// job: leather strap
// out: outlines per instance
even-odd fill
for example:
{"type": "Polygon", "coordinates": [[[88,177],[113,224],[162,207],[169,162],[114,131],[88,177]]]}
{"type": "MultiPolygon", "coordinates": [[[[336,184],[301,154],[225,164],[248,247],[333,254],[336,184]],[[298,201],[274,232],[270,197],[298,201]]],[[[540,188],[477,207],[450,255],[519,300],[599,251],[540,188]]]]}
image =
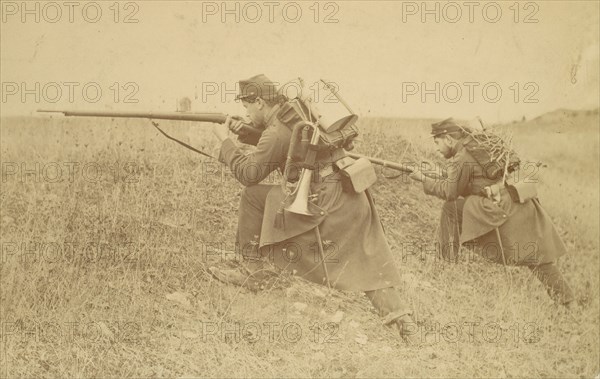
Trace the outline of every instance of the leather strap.
{"type": "Polygon", "coordinates": [[[188,144],[173,137],[172,137],[166,133],[160,128],[159,127],[157,122],[153,121],[151,121],[153,126],[162,134],[167,138],[191,150],[195,152],[203,155],[210,158],[216,159],[215,157],[193,147],[188,144]]]}

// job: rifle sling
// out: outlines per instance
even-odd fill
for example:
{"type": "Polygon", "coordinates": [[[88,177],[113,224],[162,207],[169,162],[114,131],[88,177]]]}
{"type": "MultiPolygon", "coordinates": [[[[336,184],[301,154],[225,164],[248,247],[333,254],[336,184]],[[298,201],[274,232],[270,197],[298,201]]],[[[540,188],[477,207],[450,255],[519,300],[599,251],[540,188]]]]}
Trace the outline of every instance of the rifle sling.
{"type": "Polygon", "coordinates": [[[167,138],[191,150],[195,152],[203,155],[210,158],[216,159],[216,158],[206,153],[191,146],[180,140],[173,137],[172,137],[166,133],[160,128],[159,127],[157,122],[153,121],[151,121],[151,122],[156,129],[167,138]]]}

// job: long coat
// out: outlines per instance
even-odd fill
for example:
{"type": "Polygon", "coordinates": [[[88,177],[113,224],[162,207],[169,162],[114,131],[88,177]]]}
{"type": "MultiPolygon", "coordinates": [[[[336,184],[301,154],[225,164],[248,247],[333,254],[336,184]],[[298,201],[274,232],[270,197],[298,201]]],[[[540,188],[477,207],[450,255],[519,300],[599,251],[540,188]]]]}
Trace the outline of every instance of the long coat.
{"type": "MultiPolygon", "coordinates": [[[[257,247],[260,255],[267,258],[280,268],[293,271],[299,276],[320,284],[325,284],[325,273],[317,243],[315,228],[318,226],[323,243],[326,266],[331,284],[337,289],[368,291],[400,285],[400,278],[371,197],[366,191],[358,194],[344,191],[342,187],[341,175],[337,172],[322,176],[316,170],[310,185],[310,193],[317,198],[308,205],[313,215],[308,216],[282,210],[285,198],[281,185],[267,186],[259,185],[274,169],[284,170],[293,126],[278,119],[279,105],[268,115],[265,129],[254,152],[244,155],[232,140],[226,139],[221,146],[220,159],[227,164],[238,181],[245,186],[240,204],[237,243],[242,250],[257,247]],[[280,222],[275,221],[280,211],[280,222]]],[[[334,154],[327,151],[317,153],[318,166],[322,166],[335,160],[334,154]]]]}
{"type": "MultiPolygon", "coordinates": [[[[501,185],[501,199],[497,204],[483,195],[485,187],[499,182],[487,177],[483,168],[460,142],[455,155],[451,160],[444,179],[426,177],[423,183],[425,193],[436,196],[449,202],[456,202],[459,216],[450,220],[442,215],[440,230],[447,226],[443,224],[451,221],[458,222],[462,219],[460,227],[460,244],[468,243],[478,245],[481,253],[485,258],[502,263],[502,250],[507,264],[526,265],[535,265],[552,262],[566,253],[566,248],[550,218],[541,205],[537,197],[522,203],[513,202],[505,187],[501,185]],[[496,232],[497,227],[502,241],[500,245],[496,232]],[[465,201],[456,201],[461,196],[465,201]]],[[[439,243],[445,247],[448,242],[441,235],[439,243]]],[[[445,210],[450,208],[446,202],[445,210]]]]}

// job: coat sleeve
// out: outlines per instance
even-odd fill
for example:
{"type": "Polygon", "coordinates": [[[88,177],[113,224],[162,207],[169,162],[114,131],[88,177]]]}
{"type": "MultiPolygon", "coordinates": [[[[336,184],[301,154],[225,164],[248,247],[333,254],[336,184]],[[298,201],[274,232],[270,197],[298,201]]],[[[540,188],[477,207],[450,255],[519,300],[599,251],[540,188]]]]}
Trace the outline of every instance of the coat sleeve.
{"type": "Polygon", "coordinates": [[[223,141],[219,156],[219,160],[228,165],[236,179],[244,186],[248,186],[258,184],[264,179],[273,171],[279,167],[281,160],[285,158],[287,151],[283,151],[287,145],[273,129],[267,129],[262,135],[258,143],[255,151],[246,155],[238,148],[232,140],[228,138],[223,141]]]}
{"type": "Polygon", "coordinates": [[[470,184],[473,178],[474,169],[474,165],[463,160],[459,160],[450,164],[447,169],[447,176],[444,178],[435,178],[425,177],[423,183],[424,193],[435,196],[448,201],[456,200],[460,196],[465,196],[470,194],[470,184]]]}

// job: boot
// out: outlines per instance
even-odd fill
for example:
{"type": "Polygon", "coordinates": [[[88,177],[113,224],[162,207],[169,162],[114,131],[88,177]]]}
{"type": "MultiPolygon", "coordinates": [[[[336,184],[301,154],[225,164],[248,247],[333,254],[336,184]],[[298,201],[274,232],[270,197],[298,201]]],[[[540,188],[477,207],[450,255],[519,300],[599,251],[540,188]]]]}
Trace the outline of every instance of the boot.
{"type": "Polygon", "coordinates": [[[558,304],[563,306],[568,309],[572,308],[576,304],[573,292],[555,263],[554,261],[550,263],[547,263],[536,266],[527,266],[544,286],[550,298],[558,304]]]}
{"type": "Polygon", "coordinates": [[[243,287],[255,292],[264,289],[267,283],[278,274],[275,271],[264,268],[259,264],[253,263],[244,265],[237,268],[225,268],[211,267],[208,269],[212,276],[221,282],[243,287]]]}
{"type": "Polygon", "coordinates": [[[387,315],[383,318],[383,324],[388,325],[395,324],[399,331],[400,336],[406,343],[410,345],[414,345],[418,344],[418,340],[415,336],[416,332],[416,324],[412,318],[411,313],[407,313],[403,311],[398,312],[392,312],[387,315]]]}

